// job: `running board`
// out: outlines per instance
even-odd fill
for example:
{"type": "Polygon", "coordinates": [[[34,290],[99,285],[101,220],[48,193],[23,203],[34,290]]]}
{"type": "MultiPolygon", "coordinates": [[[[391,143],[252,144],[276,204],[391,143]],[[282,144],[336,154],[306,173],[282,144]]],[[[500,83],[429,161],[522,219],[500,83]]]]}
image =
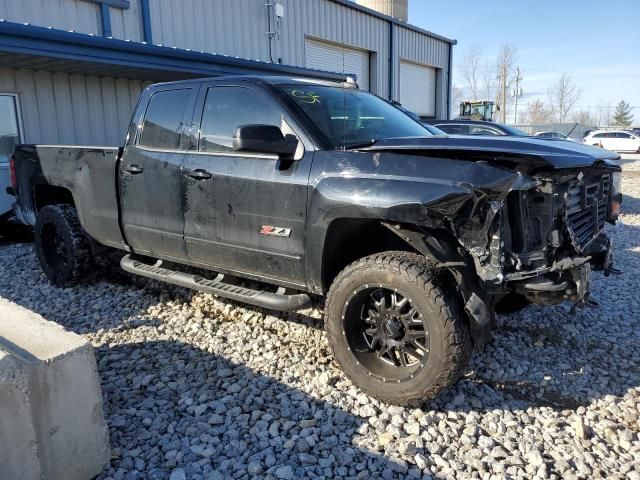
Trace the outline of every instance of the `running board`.
{"type": "Polygon", "coordinates": [[[196,290],[260,307],[281,311],[291,311],[306,308],[311,302],[309,295],[303,293],[295,294],[284,294],[285,289],[281,288],[275,293],[247,288],[223,282],[224,275],[220,274],[213,280],[204,278],[200,276],[172,270],[161,267],[162,261],[158,261],[155,265],[146,264],[134,259],[129,255],[125,255],[120,262],[121,268],[128,272],[160,281],[196,290]]]}

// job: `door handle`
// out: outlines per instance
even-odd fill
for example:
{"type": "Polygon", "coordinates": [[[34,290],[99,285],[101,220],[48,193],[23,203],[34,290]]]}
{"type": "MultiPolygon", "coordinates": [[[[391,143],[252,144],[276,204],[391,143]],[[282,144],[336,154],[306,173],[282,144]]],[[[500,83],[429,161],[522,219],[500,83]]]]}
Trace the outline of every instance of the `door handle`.
{"type": "Polygon", "coordinates": [[[138,165],[134,164],[132,164],[127,167],[124,168],[124,171],[131,174],[138,174],[143,172],[143,168],[138,165]]]}
{"type": "Polygon", "coordinates": [[[201,169],[197,169],[184,174],[188,177],[198,180],[210,179],[212,177],[211,173],[201,169]]]}

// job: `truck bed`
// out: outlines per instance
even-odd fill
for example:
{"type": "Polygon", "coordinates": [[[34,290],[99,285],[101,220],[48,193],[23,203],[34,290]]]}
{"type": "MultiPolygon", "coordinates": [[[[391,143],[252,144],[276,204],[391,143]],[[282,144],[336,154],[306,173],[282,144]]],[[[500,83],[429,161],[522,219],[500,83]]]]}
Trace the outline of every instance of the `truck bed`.
{"type": "Polygon", "coordinates": [[[118,219],[117,170],[120,147],[98,146],[28,145],[18,145],[14,152],[14,158],[17,180],[15,212],[18,219],[25,224],[34,225],[37,211],[47,203],[47,199],[62,194],[62,189],[66,189],[70,192],[81,222],[88,235],[101,244],[123,249],[124,242],[118,219]]]}

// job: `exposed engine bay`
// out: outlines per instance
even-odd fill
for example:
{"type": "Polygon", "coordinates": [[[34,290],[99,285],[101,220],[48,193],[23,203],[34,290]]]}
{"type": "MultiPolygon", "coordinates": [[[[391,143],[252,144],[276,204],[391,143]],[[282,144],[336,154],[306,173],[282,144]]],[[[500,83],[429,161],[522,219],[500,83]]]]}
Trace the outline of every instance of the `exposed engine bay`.
{"type": "Polygon", "coordinates": [[[571,301],[577,306],[597,304],[590,296],[590,275],[592,270],[601,271],[606,275],[617,272],[613,265],[611,241],[604,232],[605,223],[615,223],[620,209],[620,173],[598,168],[591,168],[578,171],[556,172],[551,175],[537,177],[538,185],[530,190],[510,192],[501,212],[503,220],[496,227],[491,240],[491,260],[484,268],[484,278],[489,292],[492,285],[505,282],[508,289],[522,295],[532,303],[549,304],[571,301]]]}

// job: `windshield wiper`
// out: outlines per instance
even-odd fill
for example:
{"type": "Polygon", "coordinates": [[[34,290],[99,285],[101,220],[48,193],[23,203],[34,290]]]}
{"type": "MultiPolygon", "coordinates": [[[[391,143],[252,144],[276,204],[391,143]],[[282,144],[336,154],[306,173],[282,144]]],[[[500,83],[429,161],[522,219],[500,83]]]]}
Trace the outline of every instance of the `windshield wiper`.
{"type": "Polygon", "coordinates": [[[367,141],[349,144],[344,144],[343,147],[346,150],[355,150],[372,146],[377,143],[380,139],[372,139],[367,141]]]}

